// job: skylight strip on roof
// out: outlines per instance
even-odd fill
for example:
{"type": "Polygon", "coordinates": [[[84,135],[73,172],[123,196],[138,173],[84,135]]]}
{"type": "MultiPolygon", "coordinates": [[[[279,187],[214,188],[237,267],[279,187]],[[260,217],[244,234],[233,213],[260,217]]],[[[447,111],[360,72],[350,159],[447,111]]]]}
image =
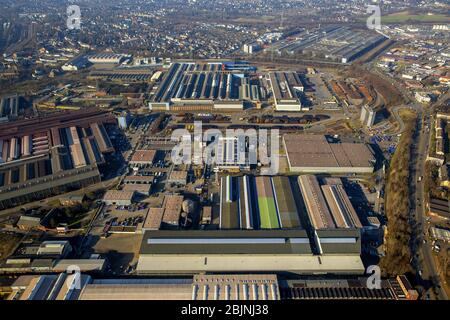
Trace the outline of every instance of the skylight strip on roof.
{"type": "Polygon", "coordinates": [[[152,238],[147,240],[147,244],[283,244],[287,242],[285,238],[224,238],[201,238],[193,239],[189,238],[173,239],[169,239],[152,238]]]}

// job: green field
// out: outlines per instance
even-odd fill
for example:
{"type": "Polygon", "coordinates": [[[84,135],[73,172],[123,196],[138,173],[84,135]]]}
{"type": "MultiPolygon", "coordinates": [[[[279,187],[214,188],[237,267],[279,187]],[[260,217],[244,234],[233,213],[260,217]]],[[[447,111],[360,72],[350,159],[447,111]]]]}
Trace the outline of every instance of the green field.
{"type": "Polygon", "coordinates": [[[280,228],[276,211],[275,203],[273,198],[271,197],[258,197],[258,202],[260,214],[261,224],[261,228],[264,229],[275,229],[280,228]]]}
{"type": "MultiPolygon", "coordinates": [[[[397,23],[418,22],[423,22],[450,23],[450,16],[443,14],[436,14],[432,15],[422,14],[416,14],[405,12],[396,13],[387,15],[382,14],[381,18],[382,24],[393,24],[397,23]]],[[[368,17],[359,19],[361,22],[365,22],[368,17]]]]}
{"type": "Polygon", "coordinates": [[[404,13],[401,13],[397,14],[393,14],[381,17],[382,22],[387,24],[392,23],[401,23],[410,21],[423,22],[450,22],[450,17],[446,15],[442,14],[429,15],[425,14],[414,14],[404,13]]]}

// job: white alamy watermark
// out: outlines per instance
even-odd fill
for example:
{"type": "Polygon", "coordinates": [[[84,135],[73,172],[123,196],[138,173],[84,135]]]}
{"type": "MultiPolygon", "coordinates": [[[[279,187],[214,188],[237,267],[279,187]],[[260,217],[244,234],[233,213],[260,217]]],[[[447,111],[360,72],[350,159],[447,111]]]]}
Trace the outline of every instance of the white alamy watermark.
{"type": "Polygon", "coordinates": [[[256,129],[226,129],[224,134],[218,129],[210,129],[203,131],[202,122],[194,122],[194,131],[192,135],[187,129],[177,129],[172,132],[171,140],[177,142],[171,153],[172,162],[176,165],[188,165],[192,164],[197,165],[209,165],[224,169],[228,168],[249,169],[253,166],[261,166],[261,173],[267,175],[276,175],[279,171],[279,159],[280,137],[279,130],[256,129]]]}
{"type": "Polygon", "coordinates": [[[66,10],[67,16],[66,24],[68,29],[71,30],[77,30],[81,29],[81,11],[79,6],[77,5],[69,5],[66,10]]]}
{"type": "Polygon", "coordinates": [[[379,266],[375,265],[371,265],[367,268],[366,273],[371,276],[367,277],[366,285],[368,289],[381,289],[381,270],[379,266]]]}
{"type": "Polygon", "coordinates": [[[379,4],[374,4],[376,5],[368,5],[367,9],[367,13],[371,15],[367,18],[367,20],[366,24],[368,29],[381,31],[382,27],[381,26],[381,9],[379,4]]]}
{"type": "Polygon", "coordinates": [[[81,270],[79,266],[77,265],[71,265],[67,267],[66,272],[66,273],[70,275],[74,275],[72,281],[66,283],[70,291],[74,289],[79,290],[81,289],[81,270]]]}

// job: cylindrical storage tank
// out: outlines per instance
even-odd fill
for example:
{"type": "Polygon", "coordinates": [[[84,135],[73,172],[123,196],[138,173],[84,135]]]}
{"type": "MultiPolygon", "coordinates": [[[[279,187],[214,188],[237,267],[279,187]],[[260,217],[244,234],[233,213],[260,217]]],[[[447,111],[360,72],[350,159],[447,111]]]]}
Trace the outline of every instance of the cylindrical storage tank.
{"type": "Polygon", "coordinates": [[[183,201],[182,206],[183,211],[187,213],[188,214],[192,214],[194,212],[195,208],[195,204],[192,200],[188,199],[183,201]]]}

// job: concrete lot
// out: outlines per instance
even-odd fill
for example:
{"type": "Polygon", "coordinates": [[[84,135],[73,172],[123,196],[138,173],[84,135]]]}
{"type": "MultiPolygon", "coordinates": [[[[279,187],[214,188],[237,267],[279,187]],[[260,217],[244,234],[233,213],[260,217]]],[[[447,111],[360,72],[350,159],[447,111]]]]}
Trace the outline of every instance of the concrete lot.
{"type": "Polygon", "coordinates": [[[114,234],[105,239],[99,239],[97,243],[93,247],[95,253],[99,253],[105,256],[110,264],[106,271],[115,274],[125,272],[128,266],[137,263],[140,246],[142,239],[142,235],[138,234],[114,234]]]}

